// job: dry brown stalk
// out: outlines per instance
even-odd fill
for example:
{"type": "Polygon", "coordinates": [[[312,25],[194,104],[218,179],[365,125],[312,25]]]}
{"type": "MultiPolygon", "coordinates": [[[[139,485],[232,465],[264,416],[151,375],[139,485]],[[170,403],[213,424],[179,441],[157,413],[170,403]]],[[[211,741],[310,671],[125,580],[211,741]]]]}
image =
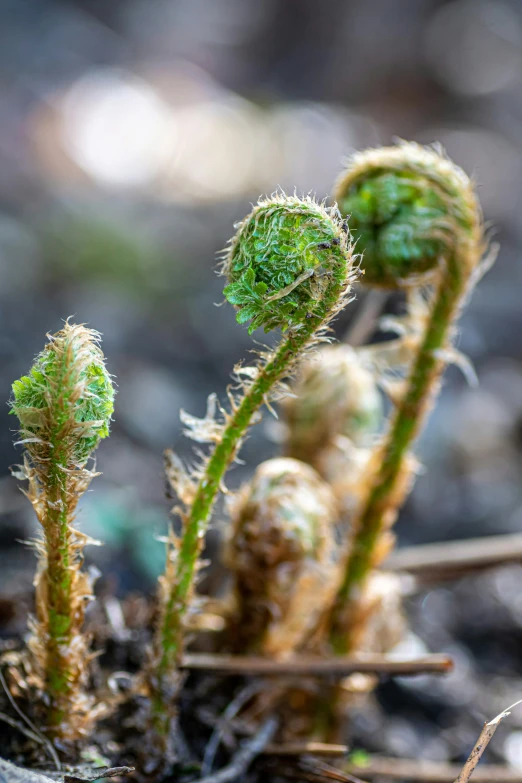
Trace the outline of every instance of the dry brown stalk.
{"type": "MultiPolygon", "coordinates": [[[[360,775],[369,780],[410,781],[417,783],[453,783],[461,770],[461,765],[427,761],[422,761],[389,757],[372,758],[365,767],[348,762],[342,768],[349,773],[360,775]]],[[[506,765],[484,765],[475,770],[473,777],[473,783],[522,783],[522,772],[505,766],[506,765]]]]}
{"type": "Polygon", "coordinates": [[[377,325],[378,320],[388,297],[388,292],[380,290],[370,290],[366,295],[353,321],[348,328],[343,341],[354,347],[362,346],[371,336],[377,325]]]}
{"type": "Polygon", "coordinates": [[[465,764],[461,772],[455,780],[455,783],[467,783],[470,779],[485,750],[492,738],[502,720],[509,715],[511,709],[521,703],[522,700],[519,700],[498,715],[492,720],[484,724],[482,731],[465,764]]]}
{"type": "Polygon", "coordinates": [[[419,581],[434,581],[442,579],[450,579],[471,571],[490,568],[509,563],[522,562],[522,534],[517,533],[472,539],[407,547],[398,550],[391,554],[383,566],[388,571],[412,573],[419,581]]]}
{"type": "Polygon", "coordinates": [[[349,749],[347,745],[318,742],[296,742],[298,741],[279,744],[271,744],[267,746],[263,752],[263,755],[285,756],[297,756],[306,755],[328,757],[343,757],[347,755],[349,749]]]}
{"type": "Polygon", "coordinates": [[[502,765],[485,765],[477,770],[476,768],[483,754],[502,720],[510,714],[510,710],[522,702],[522,699],[503,711],[492,720],[485,723],[479,737],[463,767],[459,765],[382,757],[371,758],[367,764],[361,766],[348,762],[343,768],[349,773],[362,774],[370,780],[377,779],[418,781],[416,783],[468,783],[473,775],[473,783],[522,783],[522,772],[502,765]]]}
{"type": "Polygon", "coordinates": [[[453,669],[453,661],[449,656],[436,654],[409,660],[397,660],[387,656],[372,654],[352,656],[314,657],[305,656],[293,657],[282,660],[274,660],[257,656],[239,656],[204,653],[186,653],[180,667],[184,669],[210,671],[228,674],[278,676],[297,676],[344,677],[354,673],[365,673],[406,676],[430,673],[437,674],[445,674],[453,669]]]}

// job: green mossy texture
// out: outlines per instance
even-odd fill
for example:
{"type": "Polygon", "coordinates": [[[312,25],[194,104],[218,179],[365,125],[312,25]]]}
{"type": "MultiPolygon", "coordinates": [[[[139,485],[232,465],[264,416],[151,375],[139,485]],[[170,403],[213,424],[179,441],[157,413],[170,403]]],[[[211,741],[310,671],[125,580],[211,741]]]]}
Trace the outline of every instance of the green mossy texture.
{"type": "Polygon", "coordinates": [[[448,209],[448,197],[419,172],[410,171],[396,172],[376,169],[353,183],[346,193],[339,198],[339,207],[342,213],[348,217],[351,232],[359,250],[363,253],[364,283],[386,287],[396,287],[408,282],[412,276],[424,274],[437,267],[439,260],[447,249],[448,239],[446,228],[448,209]]]}
{"type": "Polygon", "coordinates": [[[303,322],[305,318],[315,314],[322,295],[324,277],[332,266],[332,257],[338,262],[342,260],[344,252],[341,247],[340,226],[321,205],[308,198],[301,200],[295,197],[277,197],[260,203],[239,226],[224,263],[224,271],[230,283],[224,289],[226,300],[238,308],[237,323],[250,322],[249,333],[262,326],[267,331],[279,327],[284,330],[303,322]],[[303,275],[304,279],[285,294],[280,295],[283,290],[295,284],[303,275]]]}
{"type": "MultiPolygon", "coordinates": [[[[74,420],[78,423],[93,423],[86,434],[78,439],[74,446],[74,458],[80,464],[85,463],[102,438],[109,436],[109,425],[114,409],[114,390],[111,378],[105,367],[100,351],[93,345],[92,354],[87,361],[82,357],[83,368],[74,379],[69,369],[65,365],[65,357],[57,355],[51,345],[38,355],[29,373],[13,383],[12,413],[18,417],[24,430],[37,436],[42,434],[43,420],[37,413],[53,406],[59,396],[64,402],[69,390],[67,385],[72,382],[84,384],[84,393],[74,403],[74,420]]],[[[86,343],[76,346],[74,339],[71,344],[73,354],[78,347],[84,352],[86,343]]],[[[73,355],[71,366],[75,366],[73,355]]]]}

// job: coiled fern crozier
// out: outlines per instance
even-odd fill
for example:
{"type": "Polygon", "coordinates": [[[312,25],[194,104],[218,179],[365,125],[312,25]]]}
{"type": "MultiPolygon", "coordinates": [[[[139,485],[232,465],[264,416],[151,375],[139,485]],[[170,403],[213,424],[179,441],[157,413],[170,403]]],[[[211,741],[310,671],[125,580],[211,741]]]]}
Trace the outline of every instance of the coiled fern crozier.
{"type": "Polygon", "coordinates": [[[260,407],[281,392],[280,383],[294,368],[304,351],[321,338],[332,319],[347,302],[354,271],[352,252],[345,226],[337,210],[327,209],[310,198],[301,199],[279,195],[261,201],[241,223],[225,254],[222,270],[228,281],[224,291],[226,299],[237,308],[237,322],[250,322],[249,332],[263,326],[266,332],[279,327],[285,335],[273,351],[266,352],[253,367],[236,366],[235,378],[240,387],[238,393],[229,392],[230,412],[221,409],[218,420],[214,417],[215,397],[209,398],[209,412],[203,421],[183,414],[189,435],[195,440],[214,444],[210,454],[199,468],[189,473],[173,454],[168,461],[170,478],[183,504],[181,509],[182,531],[179,541],[171,535],[166,570],[160,581],[161,615],[156,635],[149,679],[154,729],[171,755],[170,739],[176,712],[175,699],[179,686],[179,665],[184,647],[186,615],[190,605],[198,561],[213,505],[228,467],[236,456],[248,427],[255,421],[260,407]]]}
{"type": "Polygon", "coordinates": [[[92,699],[86,692],[87,665],[89,661],[88,640],[82,630],[85,605],[93,597],[90,576],[81,570],[83,548],[88,539],[73,527],[78,501],[97,473],[85,467],[92,453],[109,432],[109,424],[113,412],[114,390],[99,346],[100,336],[97,332],[67,322],[61,331],[49,338],[49,343],[37,357],[29,373],[13,383],[12,412],[19,418],[21,442],[26,450],[25,463],[19,475],[30,482],[27,494],[42,528],[43,540],[36,543],[39,561],[36,583],[36,619],[31,623],[30,653],[45,711],[43,723],[50,737],[74,741],[88,734],[96,713],[92,699]]]}
{"type": "MultiPolygon", "coordinates": [[[[194,591],[204,539],[227,469],[236,458],[249,427],[258,421],[261,407],[288,394],[285,382],[309,348],[326,340],[330,322],[348,302],[352,283],[358,274],[348,224],[362,256],[363,284],[407,291],[407,338],[397,340],[404,383],[391,397],[396,409],[385,425],[378,380],[361,352],[345,346],[323,348],[305,369],[295,387],[304,398],[285,405],[290,434],[286,457],[261,464],[232,507],[233,531],[228,544],[237,602],[228,630],[239,624],[232,650],[275,656],[327,649],[327,639],[339,654],[359,649],[372,602],[389,616],[390,583],[374,572],[390,549],[390,529],[412,483],[411,447],[434,401],[446,363],[460,359],[453,347],[456,321],[467,295],[483,269],[484,238],[480,208],[468,177],[436,150],[405,144],[357,154],[338,182],[335,195],[340,207],[326,208],[311,198],[277,195],[260,201],[238,226],[222,260],[225,299],[236,308],[238,323],[283,332],[277,347],[260,353],[255,364],[235,367],[226,410],[210,395],[205,419],[181,413],[187,436],[211,448],[190,470],[172,451],[166,455],[167,476],[179,499],[180,535],[168,534],[166,568],[159,582],[159,606],[149,660],[137,679],[135,726],[147,730],[143,742],[143,771],[164,775],[178,755],[176,727],[182,663],[192,613],[197,606],[194,591]]],[[[96,473],[85,466],[100,440],[108,435],[115,396],[96,332],[67,322],[36,360],[30,373],[13,384],[12,411],[20,421],[21,440],[27,453],[20,475],[29,480],[28,495],[43,530],[36,583],[36,619],[32,622],[28,671],[39,692],[37,711],[47,735],[61,748],[88,736],[100,706],[87,690],[89,643],[83,629],[84,606],[93,594],[89,577],[81,568],[85,537],[72,527],[78,501],[96,473]]]]}
{"type": "Polygon", "coordinates": [[[332,603],[339,583],[338,506],[333,490],[312,467],[296,459],[274,458],[259,465],[250,481],[245,483],[230,505],[231,528],[226,549],[226,564],[233,577],[233,611],[227,627],[227,646],[237,653],[255,653],[274,658],[282,658],[300,650],[315,630],[325,607],[332,603]]]}
{"type": "Polygon", "coordinates": [[[368,469],[364,494],[353,519],[354,533],[332,619],[331,640],[336,651],[343,653],[355,648],[360,627],[357,604],[369,573],[382,561],[389,550],[391,536],[389,530],[411,486],[412,471],[409,451],[425,420],[439,388],[445,364],[458,356],[452,347],[456,322],[469,291],[480,276],[484,243],[481,211],[471,182],[465,173],[437,150],[410,143],[402,143],[395,147],[375,149],[356,154],[336,185],[334,195],[343,214],[349,216],[350,228],[362,255],[363,284],[381,287],[423,291],[421,328],[402,390],[396,401],[396,408],[381,446],[376,448],[368,469]]]}

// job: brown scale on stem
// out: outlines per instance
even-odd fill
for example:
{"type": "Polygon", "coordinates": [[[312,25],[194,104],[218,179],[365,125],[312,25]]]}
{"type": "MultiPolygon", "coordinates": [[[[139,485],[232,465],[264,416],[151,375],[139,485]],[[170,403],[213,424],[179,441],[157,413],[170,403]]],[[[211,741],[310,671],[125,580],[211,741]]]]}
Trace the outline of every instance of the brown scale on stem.
{"type": "Polygon", "coordinates": [[[339,577],[339,550],[336,538],[337,504],[331,489],[310,466],[291,458],[276,458],[261,464],[250,482],[244,486],[231,505],[232,532],[226,550],[226,563],[233,575],[236,610],[227,632],[232,649],[237,652],[256,652],[276,658],[286,657],[300,649],[314,630],[323,609],[334,597],[339,577]]]}

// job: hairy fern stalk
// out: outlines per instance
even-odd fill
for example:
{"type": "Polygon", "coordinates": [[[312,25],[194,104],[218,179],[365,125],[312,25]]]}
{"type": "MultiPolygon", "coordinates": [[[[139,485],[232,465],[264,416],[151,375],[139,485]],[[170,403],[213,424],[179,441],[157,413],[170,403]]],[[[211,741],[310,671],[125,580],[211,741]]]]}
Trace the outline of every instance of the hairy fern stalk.
{"type": "Polygon", "coordinates": [[[343,214],[350,215],[350,228],[363,255],[363,281],[370,285],[407,289],[410,302],[417,301],[420,326],[404,385],[395,396],[396,408],[381,446],[375,449],[367,469],[363,495],[354,517],[354,531],[332,619],[331,641],[338,652],[343,653],[355,648],[365,620],[357,610],[368,575],[387,555],[393,539],[389,531],[412,483],[412,463],[410,448],[427,416],[439,389],[442,373],[448,362],[460,359],[452,346],[457,318],[469,292],[483,271],[481,263],[484,247],[481,211],[471,183],[465,173],[435,149],[421,147],[413,143],[403,143],[395,147],[376,149],[357,154],[337,184],[334,195],[343,214]],[[411,293],[416,290],[422,293],[415,298],[411,293]]]}
{"type": "Polygon", "coordinates": [[[170,536],[166,570],[160,581],[161,614],[154,645],[154,656],[150,671],[154,725],[162,736],[169,736],[175,716],[175,698],[179,685],[178,667],[184,647],[186,617],[192,598],[197,564],[212,509],[227,469],[236,456],[249,426],[256,421],[259,408],[282,393],[281,382],[294,368],[305,350],[322,339],[332,319],[347,302],[354,271],[354,261],[345,226],[336,208],[328,209],[312,200],[278,195],[260,202],[241,223],[225,254],[222,267],[228,281],[223,294],[237,309],[237,322],[250,322],[250,331],[263,326],[266,331],[279,327],[285,335],[274,350],[263,353],[256,365],[235,367],[236,391],[229,391],[230,412],[220,409],[217,419],[215,397],[209,398],[209,412],[202,422],[184,414],[188,434],[197,441],[214,444],[211,453],[198,468],[189,472],[173,454],[169,459],[170,479],[183,504],[181,509],[182,531],[180,541],[170,536]]]}
{"type": "Polygon", "coordinates": [[[44,722],[50,736],[73,741],[87,734],[97,713],[85,689],[89,659],[88,640],[82,630],[85,605],[93,597],[90,576],[81,569],[83,548],[89,539],[73,527],[77,503],[97,473],[84,467],[100,440],[109,434],[109,424],[113,409],[114,390],[99,345],[100,337],[97,332],[67,322],[62,330],[50,338],[45,350],[37,357],[29,373],[14,383],[10,411],[19,418],[21,442],[26,450],[23,467],[18,472],[19,477],[29,481],[27,494],[42,528],[43,538],[35,543],[39,563],[36,579],[36,616],[31,625],[30,651],[38,686],[45,698],[41,703],[47,705],[44,722]]]}

